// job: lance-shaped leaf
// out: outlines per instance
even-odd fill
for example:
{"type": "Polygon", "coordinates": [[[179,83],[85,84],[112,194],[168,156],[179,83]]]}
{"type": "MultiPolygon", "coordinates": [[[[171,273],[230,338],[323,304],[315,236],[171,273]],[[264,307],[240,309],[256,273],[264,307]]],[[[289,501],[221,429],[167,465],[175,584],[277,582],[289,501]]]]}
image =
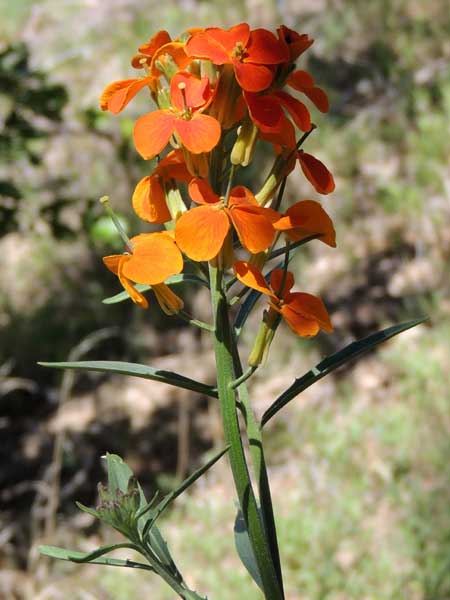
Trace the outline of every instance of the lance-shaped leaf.
{"type": "MultiPolygon", "coordinates": [[[[165,282],[168,286],[182,283],[196,283],[209,288],[209,283],[197,275],[181,273],[170,277],[165,282]]],[[[107,298],[102,301],[105,304],[113,304],[122,302],[131,298],[130,297],[127,291],[123,291],[115,295],[107,298]]],[[[135,284],[134,287],[140,292],[144,292],[151,289],[151,285],[141,284],[135,284]]]]}
{"type": "Polygon", "coordinates": [[[261,590],[264,591],[263,585],[254,554],[241,510],[239,508],[236,518],[234,528],[234,536],[236,549],[243,564],[252,578],[261,590]]]}
{"type": "Polygon", "coordinates": [[[216,388],[196,381],[173,372],[159,369],[144,365],[135,363],[116,361],[76,361],[74,362],[38,362],[39,365],[52,368],[65,369],[74,369],[132,376],[160,382],[177,387],[197,392],[214,398],[218,397],[216,388]]]}
{"type": "Polygon", "coordinates": [[[301,377],[295,380],[293,384],[282,393],[266,411],[263,415],[261,422],[262,427],[278,412],[289,402],[299,394],[316,382],[339,367],[367,352],[379,344],[425,321],[429,317],[425,317],[393,326],[387,328],[364,338],[353,342],[341,350],[324,359],[311,370],[301,377]]]}
{"type": "Polygon", "coordinates": [[[140,563],[127,559],[120,559],[108,557],[104,557],[103,554],[107,553],[120,548],[131,547],[131,544],[117,544],[115,545],[100,548],[96,551],[87,554],[77,551],[65,549],[53,546],[43,545],[38,547],[39,552],[52,558],[74,562],[88,562],[94,564],[98,564],[110,566],[126,567],[142,569],[151,571],[155,570],[149,565],[140,563]]]}
{"type": "Polygon", "coordinates": [[[230,448],[227,446],[216,454],[206,463],[199,468],[180,484],[176,489],[171,492],[159,503],[151,514],[151,516],[143,533],[144,538],[147,532],[147,531],[153,527],[155,522],[174,500],[189,487],[218,461],[230,448]]]}

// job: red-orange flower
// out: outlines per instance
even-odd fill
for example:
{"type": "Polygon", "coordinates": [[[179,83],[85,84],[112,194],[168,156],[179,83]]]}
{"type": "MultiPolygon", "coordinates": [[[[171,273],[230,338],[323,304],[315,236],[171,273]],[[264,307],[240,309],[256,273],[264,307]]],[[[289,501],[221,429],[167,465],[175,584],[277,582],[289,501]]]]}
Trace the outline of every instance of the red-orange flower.
{"type": "Polygon", "coordinates": [[[286,47],[290,62],[294,61],[313,44],[314,40],[310,38],[307,34],[299,34],[293,30],[284,25],[283,25],[277,29],[278,36],[280,43],[286,47]]]}
{"type": "Polygon", "coordinates": [[[132,238],[133,250],[131,254],[110,255],[102,258],[108,269],[118,276],[121,284],[134,302],[143,308],[148,308],[148,303],[145,297],[134,287],[133,283],[137,283],[151,285],[161,307],[167,314],[173,314],[183,307],[182,301],[163,283],[168,277],[181,272],[183,265],[183,258],[172,237],[168,232],[158,232],[138,235],[132,238]]]}
{"type": "Polygon", "coordinates": [[[207,77],[198,78],[189,72],[178,72],[172,77],[170,89],[171,108],[155,111],[139,118],[135,124],[133,136],[137,151],[146,159],[151,159],[162,151],[168,143],[172,135],[192,153],[197,154],[209,151],[217,145],[221,135],[221,128],[219,122],[211,116],[201,113],[207,108],[213,97],[213,93],[207,77]]]}
{"type": "Polygon", "coordinates": [[[288,146],[295,147],[295,131],[293,125],[285,115],[283,109],[287,110],[290,116],[299,129],[306,132],[311,129],[311,120],[309,111],[303,103],[289,94],[283,91],[277,91],[272,93],[259,95],[252,93],[244,92],[244,97],[248,107],[250,116],[252,120],[258,128],[264,137],[274,135],[283,145],[288,146]]]}
{"type": "Polygon", "coordinates": [[[320,235],[319,240],[332,247],[336,247],[336,236],[332,220],[323,208],[320,203],[312,200],[304,200],[297,203],[290,207],[282,217],[274,223],[274,228],[279,231],[283,231],[292,242],[296,242],[306,238],[312,235],[320,235]]]}
{"type": "Polygon", "coordinates": [[[306,95],[313,104],[322,112],[328,112],[329,108],[329,102],[326,93],[320,88],[315,85],[313,77],[306,71],[302,70],[296,70],[288,76],[286,83],[288,85],[294,89],[301,92],[306,95]]]}
{"type": "Polygon", "coordinates": [[[171,181],[179,181],[187,183],[193,178],[186,166],[181,150],[174,150],[161,160],[152,174],[141,179],[137,185],[133,194],[132,201],[133,207],[137,215],[144,220],[153,223],[164,223],[172,219],[171,214],[167,206],[166,199],[166,185],[170,185],[171,181]]]}
{"type": "Polygon", "coordinates": [[[299,161],[303,172],[305,176],[310,182],[318,193],[323,194],[328,194],[334,191],[335,187],[335,184],[333,176],[326,166],[318,159],[314,156],[303,151],[304,150],[298,150],[297,157],[299,161]]]}
{"type": "Polygon", "coordinates": [[[182,215],[176,223],[175,234],[176,241],[181,250],[191,259],[197,261],[205,261],[214,258],[219,253],[232,224],[244,248],[255,254],[267,249],[273,241],[275,234],[272,222],[279,217],[278,213],[270,209],[260,207],[251,191],[243,186],[237,186],[231,190],[229,201],[226,207],[223,199],[213,192],[204,179],[193,179],[189,186],[189,192],[192,199],[201,206],[192,209],[182,215]]]}
{"type": "Polygon", "coordinates": [[[234,266],[236,277],[247,286],[269,296],[269,306],[275,311],[281,314],[290,328],[298,335],[305,337],[310,337],[316,335],[320,329],[330,333],[333,329],[329,315],[321,299],[315,296],[306,293],[290,291],[294,284],[293,274],[287,271],[282,290],[283,274],[283,269],[276,269],[271,274],[269,286],[261,272],[247,262],[237,261],[234,266]]]}
{"type": "Polygon", "coordinates": [[[271,32],[264,29],[256,29],[251,31],[249,25],[244,22],[227,30],[219,28],[209,28],[193,34],[186,44],[186,53],[193,57],[211,60],[215,65],[232,64],[234,68],[236,78],[240,86],[245,90],[255,92],[263,90],[269,87],[273,80],[274,74],[273,66],[287,61],[289,57],[287,49],[271,32]]]}

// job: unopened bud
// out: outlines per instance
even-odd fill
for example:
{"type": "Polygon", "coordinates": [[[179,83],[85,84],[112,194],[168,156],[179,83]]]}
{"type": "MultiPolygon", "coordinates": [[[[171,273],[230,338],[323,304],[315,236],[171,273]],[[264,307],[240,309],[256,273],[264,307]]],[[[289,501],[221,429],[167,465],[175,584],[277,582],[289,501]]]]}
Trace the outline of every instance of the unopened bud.
{"type": "Polygon", "coordinates": [[[247,118],[239,129],[238,136],[236,141],[232,149],[230,159],[232,164],[236,165],[240,165],[245,167],[249,165],[253,157],[257,140],[258,130],[254,123],[249,119],[247,118]]]}

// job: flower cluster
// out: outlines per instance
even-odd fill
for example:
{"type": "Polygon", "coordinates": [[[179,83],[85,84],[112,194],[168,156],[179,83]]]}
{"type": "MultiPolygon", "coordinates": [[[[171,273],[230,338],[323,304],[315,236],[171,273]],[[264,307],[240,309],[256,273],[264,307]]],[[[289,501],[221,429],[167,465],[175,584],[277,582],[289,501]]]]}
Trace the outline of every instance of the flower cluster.
{"type": "Polygon", "coordinates": [[[194,264],[211,261],[225,272],[233,269],[236,280],[269,296],[269,315],[277,312],[296,334],[308,337],[332,329],[328,314],[320,299],[305,293],[291,292],[295,280],[287,268],[273,270],[270,279],[261,273],[279,241],[285,240],[286,248],[313,237],[335,247],[335,234],[332,221],[319,202],[310,199],[298,201],[283,212],[280,208],[285,179],[298,164],[317,194],[328,194],[334,190],[334,180],[328,169],[319,159],[300,148],[314,127],[305,99],[321,112],[329,110],[328,98],[308,72],[297,68],[296,62],[314,41],[282,25],[273,33],[263,28],[252,29],[245,22],[226,29],[216,27],[190,30],[175,40],[165,31],[160,31],[140,48],[130,63],[142,72],[141,76],[112,83],[105,88],[100,100],[101,108],[116,114],[122,111],[140,90],[146,90],[154,106],[153,110],[139,117],[134,125],[133,138],[137,152],[146,160],[157,158],[156,167],[137,184],[132,199],[133,210],[147,223],[164,225],[166,231],[142,234],[129,240],[125,254],[105,257],[105,265],[116,274],[133,301],[146,309],[148,302],[134,284],[150,284],[165,313],[174,314],[182,309],[184,303],[163,283],[171,276],[182,272],[186,261],[194,264]],[[235,183],[236,174],[251,163],[259,139],[273,147],[273,167],[259,191],[235,183]]]}

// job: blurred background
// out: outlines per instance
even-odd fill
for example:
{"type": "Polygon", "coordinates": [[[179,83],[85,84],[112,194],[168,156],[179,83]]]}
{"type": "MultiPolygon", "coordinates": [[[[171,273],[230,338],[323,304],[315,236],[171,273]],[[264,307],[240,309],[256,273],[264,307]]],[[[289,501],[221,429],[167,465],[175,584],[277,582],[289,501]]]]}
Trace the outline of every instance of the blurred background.
{"type": "MultiPolygon", "coordinates": [[[[450,599],[450,283],[450,14],[448,0],[283,0],[147,1],[130,0],[0,0],[0,568],[0,599],[77,599],[173,598],[161,581],[133,571],[50,563],[36,555],[36,544],[44,542],[88,551],[100,543],[117,539],[75,508],[75,499],[92,506],[96,501],[96,482],[105,478],[100,458],[107,450],[124,456],[149,492],[168,490],[222,443],[217,405],[207,398],[141,380],[52,371],[38,366],[37,360],[122,359],[174,370],[211,383],[213,366],[209,337],[163,316],[155,305],[145,312],[128,303],[104,306],[102,299],[119,291],[117,279],[102,266],[101,257],[121,250],[121,244],[96,199],[107,193],[132,233],[145,230],[129,209],[132,190],[149,168],[133,149],[131,135],[134,120],[148,109],[140,96],[118,117],[99,112],[98,96],[109,82],[134,76],[128,61],[140,45],[163,27],[176,36],[190,26],[228,26],[243,21],[273,29],[281,22],[317,40],[298,65],[309,70],[332,99],[330,115],[312,114],[319,127],[304,147],[326,163],[336,178],[336,193],[320,199],[298,171],[289,180],[287,194],[292,201],[319,198],[336,223],[338,247],[334,250],[313,241],[299,256],[295,265],[301,290],[322,295],[336,325],[334,334],[302,341],[281,328],[266,367],[251,380],[256,412],[260,415],[277,394],[324,356],[359,337],[402,320],[428,314],[430,321],[398,337],[349,368],[319,382],[280,413],[267,427],[266,439],[288,600],[404,599],[441,600],[450,599]]],[[[191,585],[214,600],[260,597],[236,558],[231,535],[235,508],[228,468],[225,460],[180,499],[161,525],[177,562],[191,585]]],[[[194,287],[183,292],[190,312],[209,321],[207,296],[194,287]]],[[[269,158],[261,154],[249,174],[257,181],[269,158]]],[[[243,358],[252,341],[250,332],[244,336],[243,358]]]]}

